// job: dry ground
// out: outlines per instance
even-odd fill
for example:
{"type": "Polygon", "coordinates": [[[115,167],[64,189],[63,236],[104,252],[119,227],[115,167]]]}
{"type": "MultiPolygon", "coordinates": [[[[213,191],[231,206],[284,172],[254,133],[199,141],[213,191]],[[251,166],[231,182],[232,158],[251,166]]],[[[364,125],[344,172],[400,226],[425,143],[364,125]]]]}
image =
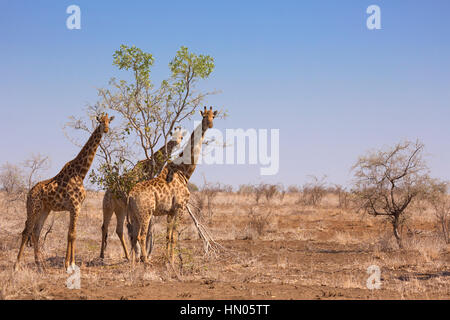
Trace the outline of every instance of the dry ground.
{"type": "Polygon", "coordinates": [[[427,213],[413,214],[408,225],[410,232],[404,231],[406,249],[399,251],[391,237],[390,228],[378,218],[364,217],[350,209],[338,209],[336,196],[328,195],[319,208],[298,204],[298,194],[287,194],[282,201],[279,196],[268,203],[264,198],[256,205],[254,197],[221,192],[214,200],[213,211],[204,218],[211,233],[228,251],[215,258],[204,256],[201,242],[188,215],[181,218],[179,257],[175,270],[166,265],[164,253],[165,219],[159,219],[155,227],[156,241],[150,265],[146,270],[140,263],[133,266],[124,260],[119,240],[115,234],[115,218],[110,225],[108,246],[105,261],[99,259],[102,217],[101,207],[102,193],[90,192],[86,200],[78,224],[76,255],[78,264],[81,268],[81,290],[66,289],[67,274],[63,268],[68,220],[68,213],[52,213],[43,229],[42,239],[54,220],[54,224],[42,246],[48,271],[42,274],[35,268],[32,248],[25,248],[22,270],[14,273],[13,268],[26,215],[23,203],[9,204],[4,201],[0,208],[0,299],[387,299],[450,299],[450,249],[437,234],[433,216],[427,213]],[[381,290],[370,290],[366,288],[367,269],[372,264],[381,268],[381,290]]]}

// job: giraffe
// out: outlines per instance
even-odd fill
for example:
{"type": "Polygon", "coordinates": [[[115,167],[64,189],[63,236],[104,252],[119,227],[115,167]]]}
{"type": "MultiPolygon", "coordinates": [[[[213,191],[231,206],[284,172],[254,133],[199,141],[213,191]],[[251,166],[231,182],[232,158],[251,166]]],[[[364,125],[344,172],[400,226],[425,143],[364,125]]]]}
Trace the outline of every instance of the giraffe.
{"type": "MultiPolygon", "coordinates": [[[[107,245],[108,229],[113,213],[116,215],[116,233],[120,240],[127,260],[129,260],[129,256],[125,240],[123,234],[123,228],[126,215],[127,195],[117,195],[109,188],[105,193],[103,200],[103,214],[102,235],[102,242],[100,256],[103,260],[107,245]]],[[[159,173],[162,169],[165,163],[170,157],[174,149],[179,146],[183,138],[183,133],[180,127],[176,127],[171,133],[172,139],[163,146],[154,154],[155,163],[150,159],[140,160],[131,171],[130,173],[132,177],[136,177],[134,182],[137,183],[145,179],[151,179],[155,173],[159,173]]]]}
{"type": "Polygon", "coordinates": [[[65,268],[68,269],[70,264],[73,268],[75,264],[75,252],[76,224],[86,193],[83,185],[83,181],[90,168],[103,135],[109,131],[109,124],[114,119],[113,115],[110,119],[107,115],[97,116],[98,125],[91,135],[87,142],[76,157],[65,165],[59,173],[54,178],[39,182],[31,188],[27,196],[27,218],[24,229],[22,233],[22,240],[14,269],[18,269],[24,246],[28,238],[31,237],[34,249],[35,261],[39,269],[44,268],[41,258],[39,248],[39,239],[42,228],[48,216],[51,211],[70,211],[70,220],[67,241],[67,247],[65,261],[65,268]]]}
{"type": "MultiPolygon", "coordinates": [[[[203,113],[201,110],[202,122],[192,133],[190,139],[182,153],[179,157],[172,162],[168,162],[159,175],[151,180],[146,180],[136,184],[129,194],[127,212],[129,220],[131,233],[131,251],[134,255],[137,242],[139,242],[141,248],[145,248],[145,244],[148,227],[150,220],[153,215],[158,216],[167,215],[167,232],[166,234],[167,256],[172,265],[174,261],[174,246],[176,242],[175,224],[177,216],[184,210],[189,200],[190,194],[187,184],[195,169],[197,161],[201,148],[206,130],[213,127],[213,119],[217,115],[217,111],[213,111],[211,106],[208,111],[205,106],[203,113]]],[[[145,250],[141,250],[141,259],[146,265],[147,261],[147,254],[145,250]]]]}

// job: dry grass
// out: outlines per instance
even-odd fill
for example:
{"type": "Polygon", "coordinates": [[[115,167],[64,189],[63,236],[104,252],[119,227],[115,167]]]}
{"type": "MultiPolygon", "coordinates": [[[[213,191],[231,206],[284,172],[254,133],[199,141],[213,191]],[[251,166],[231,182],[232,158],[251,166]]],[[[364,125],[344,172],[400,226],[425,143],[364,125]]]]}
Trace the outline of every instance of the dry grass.
{"type": "Polygon", "coordinates": [[[165,258],[165,217],[155,219],[155,247],[151,257],[151,265],[146,269],[139,263],[132,264],[124,260],[121,245],[115,233],[115,219],[110,225],[107,251],[104,261],[99,259],[102,217],[101,207],[102,193],[89,193],[78,222],[77,235],[76,260],[81,269],[81,290],[70,290],[65,287],[67,274],[63,268],[68,220],[68,213],[52,213],[43,229],[44,235],[54,219],[53,226],[43,245],[43,251],[48,269],[46,273],[39,273],[33,263],[33,249],[26,248],[22,271],[12,271],[26,215],[23,204],[17,203],[14,208],[0,208],[0,299],[89,299],[93,298],[116,299],[124,298],[177,299],[276,299],[280,298],[333,299],[449,299],[450,269],[450,247],[437,235],[435,220],[430,212],[413,214],[404,233],[405,248],[399,252],[391,236],[390,227],[379,219],[362,216],[339,205],[339,195],[329,194],[323,199],[320,207],[298,203],[299,195],[294,192],[260,198],[257,205],[252,195],[218,192],[214,198],[214,215],[206,214],[209,228],[214,238],[227,248],[226,252],[215,258],[203,256],[202,243],[188,215],[181,217],[179,232],[178,261],[174,268],[167,265],[165,258]],[[381,268],[382,286],[380,290],[367,290],[367,267],[376,264],[381,268]]]}

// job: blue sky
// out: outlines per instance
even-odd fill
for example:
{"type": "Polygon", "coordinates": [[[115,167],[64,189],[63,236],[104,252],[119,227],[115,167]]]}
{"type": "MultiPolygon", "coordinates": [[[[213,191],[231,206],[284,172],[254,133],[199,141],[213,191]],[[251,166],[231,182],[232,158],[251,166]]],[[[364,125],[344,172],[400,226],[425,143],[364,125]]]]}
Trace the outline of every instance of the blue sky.
{"type": "MultiPolygon", "coordinates": [[[[52,176],[80,150],[64,137],[62,127],[70,115],[83,115],[83,109],[97,100],[96,88],[105,87],[112,76],[122,76],[112,65],[112,54],[122,44],[135,45],[153,54],[156,60],[152,73],[156,81],[168,76],[167,64],[182,44],[197,53],[214,56],[216,67],[209,80],[199,83],[198,89],[207,90],[216,89],[222,92],[208,99],[207,104],[227,108],[230,117],[215,122],[215,127],[224,130],[228,128],[280,129],[280,170],[276,176],[259,176],[259,165],[199,166],[192,180],[201,184],[204,174],[208,181],[237,185],[245,183],[280,182],[286,185],[304,183],[309,175],[327,175],[330,182],[345,184],[351,180],[350,168],[359,156],[367,151],[396,143],[403,139],[420,139],[425,143],[428,163],[434,176],[450,180],[450,39],[450,1],[382,1],[378,0],[312,1],[132,1],[4,1],[0,2],[0,97],[1,162],[19,163],[37,151],[51,157],[53,166],[45,175],[52,176]],[[67,30],[66,25],[66,9],[71,3],[81,7],[81,30],[67,30]],[[366,29],[366,8],[372,4],[380,5],[382,30],[366,29]]],[[[192,123],[185,126],[192,130],[192,123]]]]}

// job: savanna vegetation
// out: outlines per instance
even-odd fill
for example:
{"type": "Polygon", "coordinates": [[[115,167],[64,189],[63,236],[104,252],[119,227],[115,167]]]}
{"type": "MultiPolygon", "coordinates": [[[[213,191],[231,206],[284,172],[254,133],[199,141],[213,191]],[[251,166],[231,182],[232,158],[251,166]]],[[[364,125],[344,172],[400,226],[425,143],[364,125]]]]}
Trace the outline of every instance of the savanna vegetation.
{"type": "Polygon", "coordinates": [[[431,176],[424,154],[425,146],[419,141],[403,141],[393,146],[360,155],[352,168],[353,180],[345,186],[334,184],[326,177],[308,176],[302,185],[290,185],[262,183],[234,187],[215,182],[214,177],[204,177],[202,186],[189,183],[191,214],[181,216],[176,229],[178,240],[175,264],[168,264],[165,252],[165,217],[155,217],[153,232],[154,248],[151,254],[149,267],[124,260],[119,239],[112,237],[105,258],[100,258],[102,214],[102,201],[105,190],[113,190],[117,194],[126,196],[137,182],[154,177],[158,172],[145,173],[134,169],[139,160],[166,163],[171,154],[163,153],[166,158],[159,159],[158,149],[167,147],[174,129],[192,118],[193,114],[212,92],[204,92],[197,85],[214,71],[214,61],[211,56],[193,53],[182,46],[169,63],[169,77],[158,82],[151,77],[151,69],[155,60],[153,55],[135,47],[122,46],[113,54],[113,65],[125,75],[122,79],[112,78],[107,87],[98,89],[99,101],[87,108],[85,117],[71,117],[64,130],[73,143],[80,144],[79,133],[93,133],[95,116],[106,112],[116,114],[121,121],[102,139],[89,179],[90,187],[78,224],[76,263],[81,267],[81,290],[69,290],[65,285],[67,275],[62,267],[68,216],[63,212],[52,213],[44,226],[42,248],[47,266],[46,273],[40,273],[34,265],[31,250],[27,250],[22,271],[12,271],[26,215],[26,195],[35,183],[47,177],[50,161],[48,157],[38,154],[18,164],[3,163],[0,169],[0,299],[60,299],[71,298],[134,299],[138,298],[161,299],[189,298],[194,299],[228,298],[243,299],[310,299],[449,298],[450,266],[450,208],[449,183],[431,176]],[[379,265],[382,275],[381,290],[369,290],[366,285],[370,265],[379,265]]]}

